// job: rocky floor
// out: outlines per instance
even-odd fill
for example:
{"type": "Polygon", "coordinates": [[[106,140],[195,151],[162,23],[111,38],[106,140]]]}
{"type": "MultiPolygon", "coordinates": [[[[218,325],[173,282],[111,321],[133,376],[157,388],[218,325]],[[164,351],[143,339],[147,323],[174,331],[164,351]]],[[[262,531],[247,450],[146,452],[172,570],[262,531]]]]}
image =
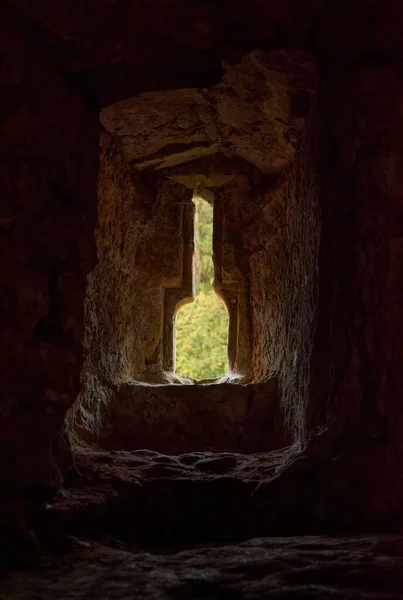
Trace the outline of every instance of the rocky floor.
{"type": "Polygon", "coordinates": [[[368,457],[372,450],[369,446],[347,458],[343,455],[334,459],[332,454],[313,447],[309,453],[300,453],[295,446],[264,454],[249,454],[198,452],[169,456],[148,450],[107,452],[98,448],[76,447],[75,463],[77,468],[66,483],[66,489],[60,491],[35,516],[35,532],[42,544],[66,534],[101,541],[107,536],[128,543],[134,541],[144,552],[211,542],[222,543],[235,543],[262,536],[273,536],[363,534],[369,531],[384,533],[403,531],[402,512],[391,481],[386,503],[380,503],[377,494],[377,486],[386,482],[374,480],[373,472],[382,473],[382,462],[368,474],[368,457]]]}
{"type": "Polygon", "coordinates": [[[276,599],[401,600],[403,596],[403,538],[373,536],[351,538],[307,537],[254,539],[239,544],[190,549],[176,553],[154,554],[125,550],[90,541],[71,538],[72,549],[61,559],[40,572],[17,572],[0,584],[0,600],[71,600],[80,598],[99,600],[159,599],[163,600],[202,599],[276,599]]]}
{"type": "MultiPolygon", "coordinates": [[[[321,489],[313,486],[312,465],[331,475],[329,464],[302,457],[296,448],[287,448],[267,454],[197,453],[167,456],[152,451],[110,452],[83,446],[76,448],[76,467],[65,487],[36,516],[35,533],[39,542],[35,560],[24,563],[25,567],[0,578],[0,600],[141,599],[282,599],[403,600],[403,537],[378,534],[332,537],[333,532],[349,531],[349,523],[357,524],[357,515],[363,504],[337,502],[336,516],[348,515],[349,520],[320,519],[321,504],[315,500],[321,489]]],[[[397,520],[387,531],[398,531],[397,520]]],[[[364,530],[356,525],[355,534],[364,530]]],[[[354,486],[357,495],[362,487],[354,486]]]]}
{"type": "Polygon", "coordinates": [[[188,541],[204,542],[213,539],[220,542],[237,541],[254,537],[262,533],[255,528],[259,521],[257,517],[256,490],[262,480],[280,470],[293,458],[294,451],[291,447],[269,454],[255,454],[245,455],[230,453],[193,452],[176,456],[168,456],[147,450],[127,452],[108,452],[96,448],[82,447],[76,449],[75,461],[78,470],[67,488],[61,491],[46,507],[42,520],[42,530],[38,532],[41,537],[70,534],[99,539],[99,530],[117,539],[141,541],[143,549],[155,548],[155,544],[173,545],[177,542],[182,545],[188,541]]]}

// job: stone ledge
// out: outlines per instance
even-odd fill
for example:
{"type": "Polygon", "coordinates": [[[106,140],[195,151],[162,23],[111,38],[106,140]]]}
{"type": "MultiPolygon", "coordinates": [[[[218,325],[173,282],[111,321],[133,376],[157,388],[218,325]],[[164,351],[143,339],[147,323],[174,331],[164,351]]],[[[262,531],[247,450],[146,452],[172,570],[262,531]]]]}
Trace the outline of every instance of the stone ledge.
{"type": "MultiPolygon", "coordinates": [[[[95,435],[94,439],[103,449],[131,451],[146,448],[166,454],[182,454],[189,451],[201,452],[205,451],[247,453],[266,452],[280,448],[290,443],[290,436],[286,435],[277,382],[274,378],[265,383],[244,385],[229,383],[194,385],[148,385],[125,383],[114,389],[99,385],[93,394],[99,398],[108,397],[101,421],[94,424],[95,435]]],[[[85,425],[77,428],[78,434],[89,441],[88,431],[94,419],[84,406],[75,410],[85,425]]]]}

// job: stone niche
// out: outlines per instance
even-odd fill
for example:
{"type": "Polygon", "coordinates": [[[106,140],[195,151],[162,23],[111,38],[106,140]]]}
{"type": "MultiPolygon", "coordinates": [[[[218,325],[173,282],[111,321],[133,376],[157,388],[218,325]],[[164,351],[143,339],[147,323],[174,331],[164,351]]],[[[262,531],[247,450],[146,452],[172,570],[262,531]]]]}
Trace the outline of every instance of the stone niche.
{"type": "Polygon", "coordinates": [[[99,198],[97,238],[98,264],[89,278],[86,303],[85,362],[82,375],[82,391],[70,415],[77,434],[88,441],[95,441],[105,448],[132,450],[145,447],[167,453],[203,450],[249,452],[265,451],[283,446],[291,440],[287,425],[287,395],[303,405],[308,384],[307,373],[315,307],[316,256],[319,233],[315,196],[308,192],[307,142],[316,85],[315,70],[305,55],[296,52],[253,52],[235,66],[225,65],[222,83],[208,89],[187,89],[143,94],[105,108],[101,113],[101,152],[98,190],[99,198]],[[214,206],[213,235],[214,289],[224,302],[229,315],[228,346],[229,373],[219,380],[199,382],[175,375],[175,318],[180,307],[194,299],[193,255],[194,251],[194,205],[191,199],[196,191],[214,206]]]}

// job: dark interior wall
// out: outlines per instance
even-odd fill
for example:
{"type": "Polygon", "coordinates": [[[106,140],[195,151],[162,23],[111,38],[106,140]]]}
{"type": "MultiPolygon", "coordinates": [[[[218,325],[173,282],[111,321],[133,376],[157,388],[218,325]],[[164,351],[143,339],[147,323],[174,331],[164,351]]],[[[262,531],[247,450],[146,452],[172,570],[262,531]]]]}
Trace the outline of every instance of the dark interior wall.
{"type": "Polygon", "coordinates": [[[343,2],[328,11],[322,27],[320,70],[321,74],[320,111],[317,124],[318,162],[318,190],[322,219],[322,231],[319,254],[319,301],[311,367],[311,382],[307,420],[310,433],[322,428],[322,433],[310,445],[312,459],[316,462],[316,484],[312,494],[315,504],[330,521],[344,519],[349,525],[368,522],[397,527],[401,520],[403,496],[402,461],[402,319],[402,172],[402,72],[403,4],[391,0],[383,3],[368,2],[365,12],[359,5],[343,2]]]}
{"type": "Polygon", "coordinates": [[[323,218],[323,232],[320,253],[320,270],[321,274],[319,322],[313,366],[311,423],[322,425],[326,416],[336,417],[345,429],[349,420],[353,427],[369,428],[375,436],[387,425],[393,429],[401,428],[402,406],[401,398],[402,372],[400,367],[403,356],[401,309],[402,305],[402,228],[403,204],[402,187],[403,145],[400,133],[403,125],[402,110],[403,88],[400,66],[386,65],[360,68],[347,73],[336,73],[332,79],[324,80],[321,142],[320,194],[323,218]]]}
{"type": "MultiPolygon", "coordinates": [[[[97,142],[97,123],[80,95],[52,66],[49,51],[21,22],[8,16],[2,9],[0,23],[1,53],[0,81],[1,91],[0,159],[1,210],[0,217],[0,287],[1,333],[0,398],[1,402],[0,447],[1,494],[17,496],[34,487],[58,487],[70,461],[68,447],[60,437],[65,414],[78,392],[82,352],[83,304],[87,274],[93,266],[95,257],[93,234],[96,210],[97,142]]],[[[17,506],[5,500],[0,506],[17,506]]],[[[5,514],[5,519],[12,525],[12,518],[5,514]]]]}
{"type": "MultiPolygon", "coordinates": [[[[81,1],[66,18],[32,13],[34,21],[41,22],[53,41],[52,52],[42,42],[45,36],[31,24],[25,29],[24,18],[10,19],[6,10],[1,10],[1,78],[0,173],[2,192],[0,226],[1,262],[1,393],[0,456],[2,476],[1,515],[11,528],[20,528],[21,505],[16,499],[36,487],[58,487],[71,459],[60,435],[65,412],[75,398],[79,385],[85,275],[93,269],[98,141],[98,111],[89,111],[65,72],[82,69],[77,78],[84,86],[91,81],[101,96],[109,93],[110,81],[106,75],[116,59],[117,45],[113,34],[106,40],[89,10],[83,17],[81,1]],[[91,23],[90,36],[97,44],[87,44],[86,30],[91,23]]],[[[352,447],[364,442],[359,457],[361,471],[369,482],[376,472],[379,497],[400,500],[397,488],[402,452],[402,289],[402,115],[403,3],[393,0],[364,2],[341,2],[329,4],[319,20],[312,20],[304,5],[304,18],[294,18],[301,3],[293,3],[285,18],[273,18],[271,28],[265,27],[270,15],[262,10],[266,3],[255,2],[256,17],[247,21],[259,24],[261,46],[279,47],[282,42],[314,45],[322,66],[320,108],[315,138],[319,146],[317,182],[322,220],[322,231],[319,254],[319,304],[313,348],[307,426],[309,432],[329,423],[352,447]],[[369,439],[390,444],[376,447],[364,445],[369,439]],[[304,25],[296,36],[289,34],[294,23],[304,25]]],[[[115,2],[113,15],[118,26],[121,13],[126,23],[122,77],[113,80],[115,93],[131,78],[136,80],[135,93],[140,91],[135,73],[153,58],[160,72],[165,70],[165,58],[173,72],[186,50],[174,41],[187,31],[187,45],[196,39],[206,56],[227,25],[227,9],[220,11],[219,27],[201,27],[199,36],[188,31],[188,19],[174,19],[172,38],[164,39],[164,19],[158,20],[159,49],[147,33],[148,21],[144,19],[133,44],[128,15],[115,2]],[[137,51],[148,40],[145,54],[137,51]]],[[[228,54],[237,59],[237,32],[247,32],[241,52],[259,45],[253,35],[254,27],[244,28],[243,9],[230,24],[226,44],[208,65],[210,69],[228,54]]],[[[350,489],[347,484],[334,495],[336,507],[350,489]]],[[[51,3],[48,12],[58,11],[65,3],[51,3]]],[[[350,470],[352,490],[357,485],[356,471],[350,470]]],[[[110,14],[104,10],[103,26],[110,27],[110,14]]],[[[289,324],[288,339],[298,335],[289,324]]],[[[338,462],[343,478],[347,463],[338,462]]],[[[267,292],[260,290],[263,306],[267,292]]]]}
{"type": "Polygon", "coordinates": [[[402,104],[403,90],[401,63],[403,56],[403,4],[392,0],[383,3],[369,2],[364,17],[360,6],[344,2],[327,11],[321,27],[321,59],[322,85],[318,125],[319,193],[323,223],[319,258],[320,276],[318,323],[312,367],[311,403],[308,418],[311,429],[325,424],[330,417],[335,428],[351,432],[350,441],[355,444],[358,439],[385,435],[387,430],[396,440],[401,439],[402,414],[403,410],[401,397],[403,345],[402,339],[402,277],[403,145],[401,133],[403,122],[402,104]]]}

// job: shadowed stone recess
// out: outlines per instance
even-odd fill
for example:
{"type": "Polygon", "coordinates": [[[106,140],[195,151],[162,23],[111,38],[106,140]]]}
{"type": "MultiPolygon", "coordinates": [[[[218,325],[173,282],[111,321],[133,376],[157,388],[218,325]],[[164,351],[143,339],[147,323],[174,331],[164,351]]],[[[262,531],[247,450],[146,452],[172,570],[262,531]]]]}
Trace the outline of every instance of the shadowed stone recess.
{"type": "Polygon", "coordinates": [[[59,0],[7,0],[0,9],[0,569],[37,566],[38,572],[21,571],[0,582],[0,598],[144,597],[180,598],[345,598],[395,600],[402,597],[401,541],[366,532],[403,532],[403,199],[403,3],[396,0],[282,0],[163,0],[59,0]],[[203,385],[174,376],[173,316],[180,304],[192,300],[192,194],[197,189],[214,207],[214,287],[230,311],[229,374],[222,380],[203,385]]]}

